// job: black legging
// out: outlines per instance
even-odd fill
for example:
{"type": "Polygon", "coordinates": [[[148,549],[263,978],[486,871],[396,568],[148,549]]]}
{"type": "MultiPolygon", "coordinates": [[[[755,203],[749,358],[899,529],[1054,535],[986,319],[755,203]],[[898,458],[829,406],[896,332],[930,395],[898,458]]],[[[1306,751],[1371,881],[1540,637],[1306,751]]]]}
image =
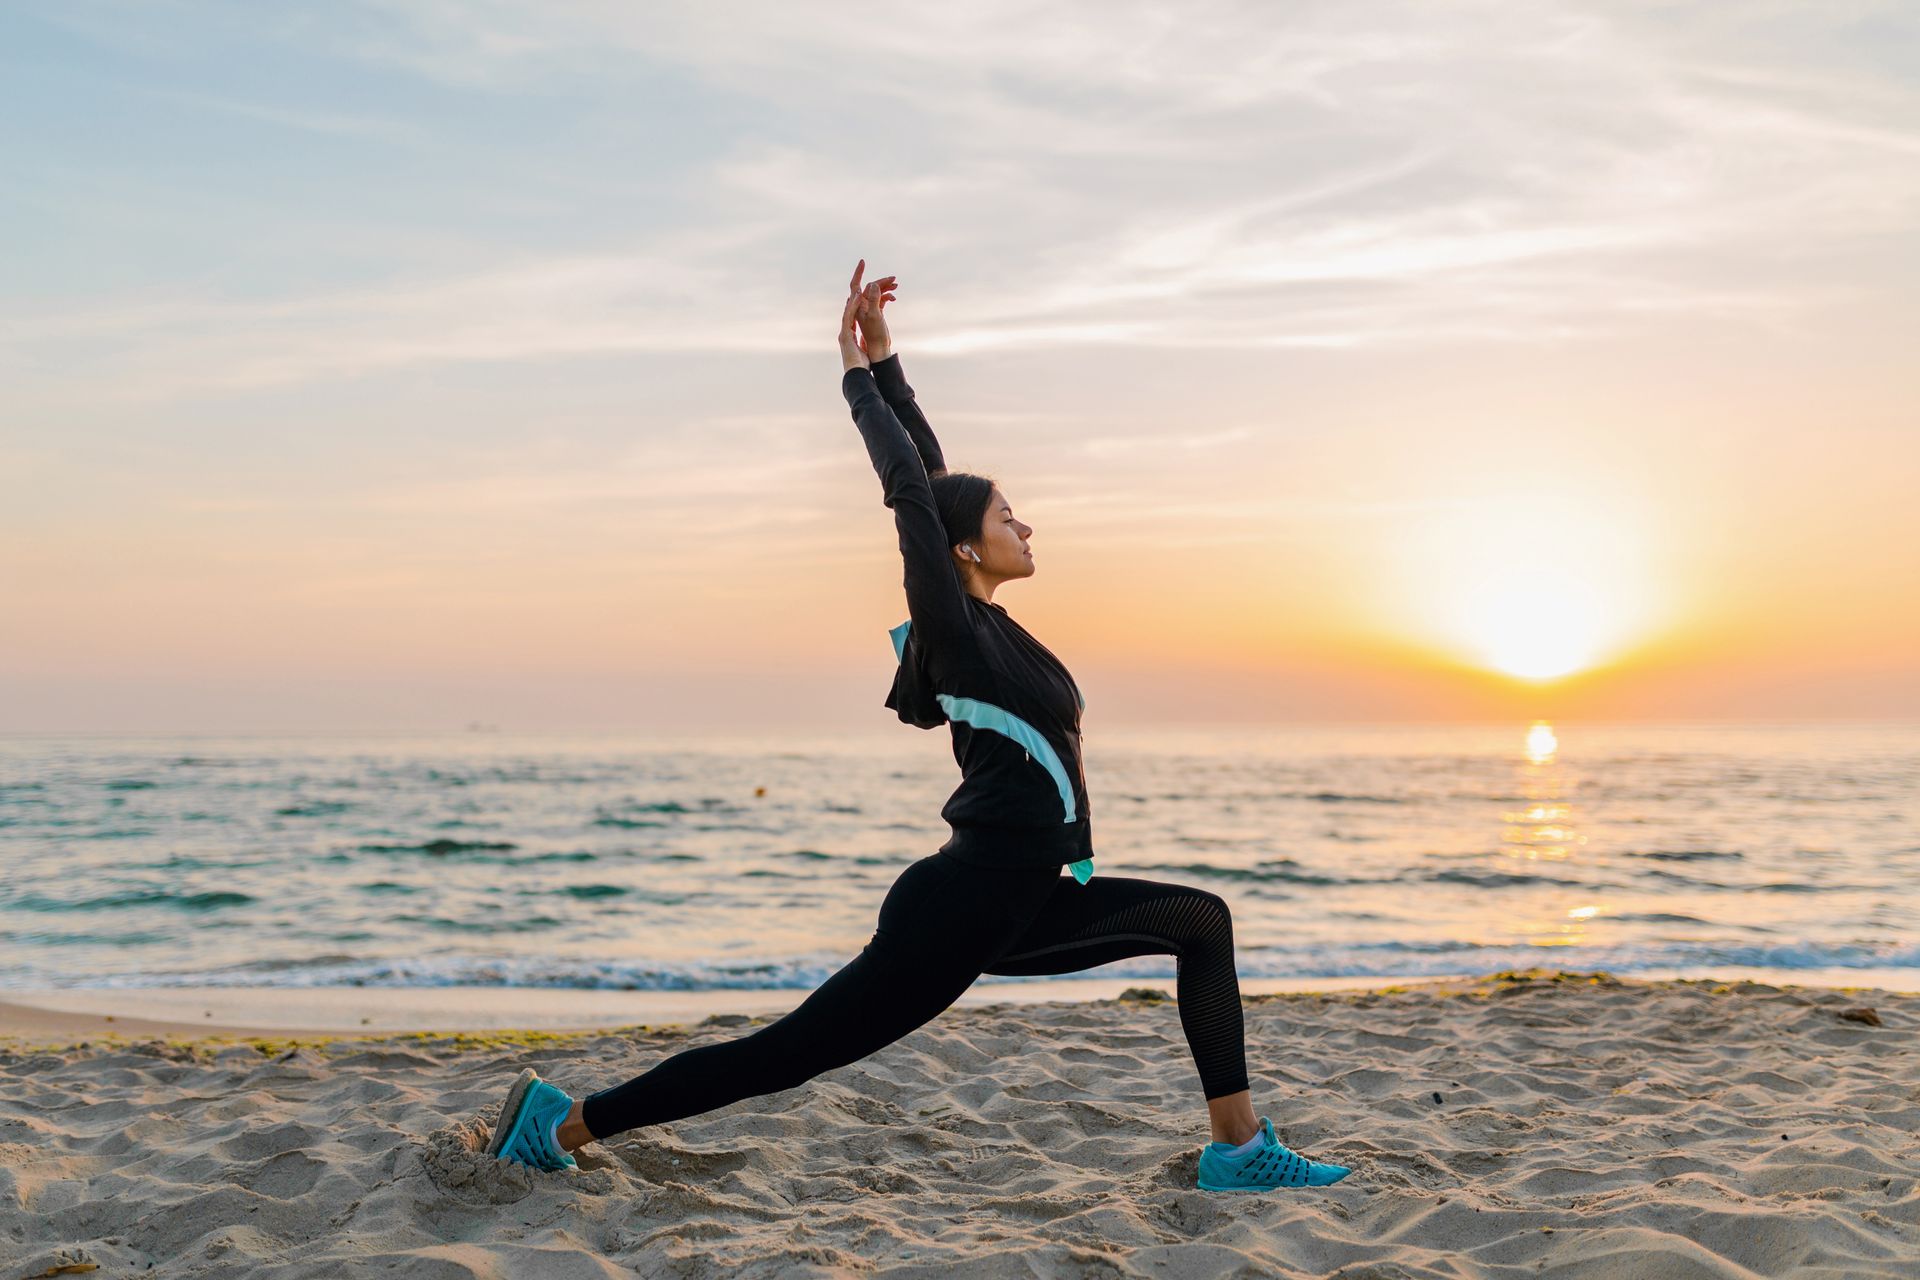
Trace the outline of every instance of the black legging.
{"type": "Polygon", "coordinates": [[[1230,910],[1216,893],[1171,883],[1096,874],[1085,886],[1057,868],[985,869],[936,852],[903,870],[882,902],[876,931],[862,951],[783,1017],[743,1037],[679,1052],[625,1083],[586,1096],[582,1120],[596,1139],[709,1111],[739,1100],[793,1088],[826,1071],[860,1060],[939,1015],[981,975],[1057,975],[1144,954],[1177,956],[1177,1011],[1208,1100],[1248,1089],[1230,910]]]}

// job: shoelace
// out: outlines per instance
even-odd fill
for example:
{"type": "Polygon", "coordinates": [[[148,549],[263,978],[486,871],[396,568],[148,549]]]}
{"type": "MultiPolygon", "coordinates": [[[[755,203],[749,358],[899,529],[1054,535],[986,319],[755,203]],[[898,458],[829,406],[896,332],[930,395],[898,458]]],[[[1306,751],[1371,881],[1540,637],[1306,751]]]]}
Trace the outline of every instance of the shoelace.
{"type": "Polygon", "coordinates": [[[1302,1156],[1282,1146],[1270,1146],[1257,1149],[1246,1158],[1241,1168],[1243,1175],[1250,1175],[1262,1181],[1284,1186],[1305,1186],[1307,1181],[1309,1162],[1302,1156]]]}

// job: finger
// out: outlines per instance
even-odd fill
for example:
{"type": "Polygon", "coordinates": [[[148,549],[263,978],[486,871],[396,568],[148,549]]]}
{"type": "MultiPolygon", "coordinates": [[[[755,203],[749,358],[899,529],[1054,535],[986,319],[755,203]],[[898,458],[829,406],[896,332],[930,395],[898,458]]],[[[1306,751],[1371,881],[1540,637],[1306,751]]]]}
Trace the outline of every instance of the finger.
{"type": "Polygon", "coordinates": [[[857,265],[850,282],[850,291],[857,294],[861,288],[861,280],[865,266],[864,259],[860,259],[857,265]]]}

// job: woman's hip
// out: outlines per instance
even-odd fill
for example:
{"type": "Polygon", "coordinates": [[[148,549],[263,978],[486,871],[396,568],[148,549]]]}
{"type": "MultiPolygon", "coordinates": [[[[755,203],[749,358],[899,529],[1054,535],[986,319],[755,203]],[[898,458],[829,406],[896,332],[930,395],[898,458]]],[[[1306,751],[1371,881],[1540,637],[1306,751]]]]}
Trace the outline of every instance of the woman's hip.
{"type": "Polygon", "coordinates": [[[977,958],[982,965],[1010,940],[1022,934],[1063,879],[1060,868],[989,868],[966,863],[943,851],[921,858],[904,869],[887,892],[880,909],[875,941],[917,952],[930,951],[977,958]]]}

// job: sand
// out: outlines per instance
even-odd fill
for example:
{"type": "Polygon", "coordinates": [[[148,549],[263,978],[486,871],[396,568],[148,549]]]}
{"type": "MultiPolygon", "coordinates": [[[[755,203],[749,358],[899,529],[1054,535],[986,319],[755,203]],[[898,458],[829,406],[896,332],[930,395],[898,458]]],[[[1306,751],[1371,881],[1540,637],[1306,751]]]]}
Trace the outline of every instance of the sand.
{"type": "MultiPolygon", "coordinates": [[[[701,1021],[713,1012],[776,1016],[800,1004],[809,992],[797,989],[739,989],[684,991],[632,991],[494,987],[342,988],[170,987],[6,990],[0,1004],[0,1043],[43,1044],[70,1042],[96,1034],[187,1035],[231,1034],[306,1035],[432,1030],[579,1030],[701,1021]]],[[[959,1006],[1114,998],[1139,983],[1139,979],[1074,977],[980,982],[960,997],[959,1006]]],[[[1242,978],[1242,993],[1367,988],[1380,986],[1379,978],[1298,979],[1242,978]]]]}
{"type": "Polygon", "coordinates": [[[1920,994],[1530,971],[1471,981],[1246,998],[1255,1105],[1295,1149],[1354,1169],[1335,1187],[1225,1196],[1192,1185],[1206,1117],[1173,1002],[1134,999],[962,1005],[878,1054],[797,1088],[585,1148],[577,1173],[541,1174],[481,1154],[502,1092],[523,1064],[577,1094],[628,1078],[679,1047],[741,1035],[752,1016],[592,1031],[241,1038],[178,1022],[44,1025],[0,1014],[0,1116],[0,1279],[61,1274],[200,1276],[1030,1276],[1655,1277],[1912,1277],[1920,1274],[1920,994]]]}

